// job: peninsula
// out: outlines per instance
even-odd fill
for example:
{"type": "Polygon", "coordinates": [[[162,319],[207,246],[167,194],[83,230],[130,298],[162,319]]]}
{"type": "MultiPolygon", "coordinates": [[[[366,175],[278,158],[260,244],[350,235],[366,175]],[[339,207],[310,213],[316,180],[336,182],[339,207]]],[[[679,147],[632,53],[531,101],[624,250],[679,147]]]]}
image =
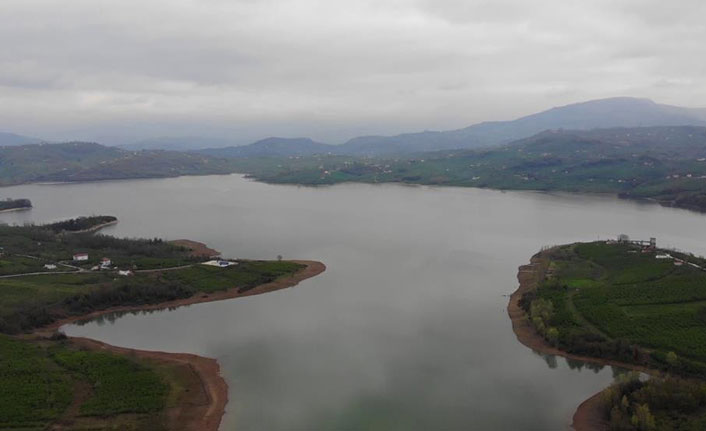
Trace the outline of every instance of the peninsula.
{"type": "Polygon", "coordinates": [[[221,258],[218,252],[198,242],[183,240],[168,242],[158,239],[122,239],[91,233],[101,226],[118,221],[110,216],[97,216],[40,226],[0,226],[0,240],[5,245],[0,260],[0,353],[0,428],[35,429],[113,428],[143,430],[217,430],[227,401],[227,385],[220,375],[216,360],[189,354],[140,351],[112,346],[90,339],[67,337],[57,330],[64,324],[109,313],[161,309],[264,293],[292,286],[325,270],[323,263],[309,261],[258,261],[221,258]]]}
{"type": "Polygon", "coordinates": [[[706,385],[703,380],[706,376],[706,304],[706,260],[683,252],[656,248],[656,240],[632,241],[622,234],[617,241],[603,241],[556,246],[543,250],[532,257],[530,265],[521,266],[518,275],[520,286],[511,297],[508,309],[518,340],[535,351],[606,365],[612,365],[651,374],[653,378],[645,380],[634,374],[621,377],[612,386],[583,403],[574,417],[574,427],[578,430],[637,430],[702,429],[706,424],[706,385]]]}

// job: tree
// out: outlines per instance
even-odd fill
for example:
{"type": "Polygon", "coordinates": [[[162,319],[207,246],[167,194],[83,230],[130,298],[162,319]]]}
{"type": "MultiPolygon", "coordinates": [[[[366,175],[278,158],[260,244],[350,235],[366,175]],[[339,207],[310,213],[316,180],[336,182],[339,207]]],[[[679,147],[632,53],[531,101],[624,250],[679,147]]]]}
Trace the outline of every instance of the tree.
{"type": "Polygon", "coordinates": [[[553,345],[556,346],[558,339],[559,333],[558,329],[554,327],[551,327],[547,329],[546,333],[546,337],[549,342],[553,345]]]}
{"type": "Polygon", "coordinates": [[[672,351],[671,351],[669,352],[668,352],[665,359],[668,364],[672,367],[676,367],[678,365],[679,361],[678,357],[676,353],[672,351]]]}

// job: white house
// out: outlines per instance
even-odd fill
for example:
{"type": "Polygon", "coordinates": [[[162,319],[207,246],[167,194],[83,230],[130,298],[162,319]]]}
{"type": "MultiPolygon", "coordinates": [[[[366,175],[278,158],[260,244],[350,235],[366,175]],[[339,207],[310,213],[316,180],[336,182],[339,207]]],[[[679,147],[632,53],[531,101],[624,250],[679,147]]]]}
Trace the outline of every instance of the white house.
{"type": "Polygon", "coordinates": [[[204,262],[202,262],[203,265],[219,267],[226,267],[233,266],[238,264],[238,262],[235,262],[221,259],[219,260],[212,260],[204,262]]]}
{"type": "Polygon", "coordinates": [[[73,255],[73,260],[76,261],[88,261],[89,257],[88,253],[78,253],[73,255]]]}
{"type": "Polygon", "coordinates": [[[106,257],[104,257],[101,261],[101,267],[105,268],[110,267],[112,263],[110,259],[106,257]]]}

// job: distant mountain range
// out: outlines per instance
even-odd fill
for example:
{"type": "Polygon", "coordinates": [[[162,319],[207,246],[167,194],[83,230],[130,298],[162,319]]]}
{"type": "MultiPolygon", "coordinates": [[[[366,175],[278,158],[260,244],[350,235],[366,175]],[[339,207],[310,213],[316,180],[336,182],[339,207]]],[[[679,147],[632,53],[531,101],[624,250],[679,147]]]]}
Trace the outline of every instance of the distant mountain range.
{"type": "Polygon", "coordinates": [[[120,145],[118,147],[128,150],[158,150],[189,151],[206,148],[217,148],[233,146],[233,140],[225,138],[201,137],[159,137],[155,138],[151,138],[128,144],[120,145]]]}
{"type": "Polygon", "coordinates": [[[14,146],[32,144],[39,143],[43,141],[40,139],[29,137],[7,132],[0,132],[0,146],[14,146]]]}
{"type": "Polygon", "coordinates": [[[405,154],[452,149],[470,149],[497,146],[534,135],[545,130],[556,129],[586,130],[600,128],[692,125],[697,126],[706,126],[706,109],[694,109],[658,104],[648,99],[622,97],[590,101],[558,107],[510,121],[484,122],[461,129],[449,131],[429,131],[391,136],[368,136],[354,138],[341,145],[329,145],[313,141],[307,138],[270,138],[248,145],[198,150],[206,154],[228,157],[255,157],[304,156],[318,154],[329,154],[364,156],[379,156],[397,154],[405,154]]]}
{"type": "Polygon", "coordinates": [[[212,148],[198,151],[204,154],[221,157],[260,157],[264,156],[271,157],[306,156],[317,154],[337,153],[341,146],[330,145],[316,142],[309,138],[285,138],[271,137],[256,142],[252,144],[241,146],[233,146],[222,148],[212,148]]]}
{"type": "Polygon", "coordinates": [[[449,149],[478,148],[502,145],[550,129],[561,129],[584,130],[600,128],[660,126],[680,126],[685,125],[706,126],[706,110],[684,108],[659,104],[647,99],[627,98],[612,98],[585,102],[559,107],[510,121],[484,122],[461,129],[443,132],[429,132],[413,133],[387,137],[365,137],[355,138],[342,145],[343,153],[374,155],[430,151],[449,149]]]}
{"type": "MultiPolygon", "coordinates": [[[[599,128],[663,126],[706,126],[706,109],[695,109],[659,104],[647,99],[619,97],[595,100],[558,107],[510,121],[484,122],[460,129],[447,131],[428,131],[390,136],[364,136],[354,138],[341,145],[331,145],[315,141],[309,138],[286,138],[272,137],[247,145],[234,146],[234,139],[207,137],[168,137],[152,138],[119,146],[128,150],[151,150],[192,151],[213,156],[233,158],[256,157],[308,156],[318,154],[330,154],[360,156],[379,156],[400,155],[451,149],[471,149],[497,146],[534,135],[545,130],[561,129],[586,130],[599,128]]],[[[43,142],[39,139],[0,132],[0,146],[21,145],[43,142]]]]}

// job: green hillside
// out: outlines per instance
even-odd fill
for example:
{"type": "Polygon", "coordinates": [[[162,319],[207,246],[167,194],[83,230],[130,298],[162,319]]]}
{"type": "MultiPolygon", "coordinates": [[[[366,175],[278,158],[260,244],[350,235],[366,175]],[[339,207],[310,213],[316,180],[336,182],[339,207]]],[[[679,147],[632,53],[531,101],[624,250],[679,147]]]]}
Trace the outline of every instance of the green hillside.
{"type": "Polygon", "coordinates": [[[129,151],[93,143],[77,142],[56,144],[39,144],[8,147],[0,147],[0,185],[10,185],[31,182],[56,182],[89,181],[116,179],[172,177],[183,175],[199,175],[233,173],[233,169],[230,161],[204,155],[157,150],[151,151],[129,151]]]}
{"type": "Polygon", "coordinates": [[[239,169],[260,180],[273,183],[332,184],[343,182],[400,182],[418,184],[464,186],[501,189],[615,193],[627,198],[652,199],[666,205],[706,211],[706,128],[683,126],[583,131],[550,131],[498,148],[480,151],[462,150],[419,154],[405,158],[356,158],[340,156],[322,156],[287,158],[262,158],[235,161],[239,169]]]}
{"type": "Polygon", "coordinates": [[[662,430],[701,429],[706,422],[706,386],[702,381],[706,376],[706,259],[668,250],[653,250],[629,243],[593,242],[562,246],[544,251],[535,257],[533,269],[539,276],[536,289],[523,293],[520,303],[534,329],[551,344],[566,352],[597,358],[612,359],[660,370],[683,378],[655,379],[646,382],[636,378],[619,382],[604,392],[605,414],[614,430],[662,430]]]}

